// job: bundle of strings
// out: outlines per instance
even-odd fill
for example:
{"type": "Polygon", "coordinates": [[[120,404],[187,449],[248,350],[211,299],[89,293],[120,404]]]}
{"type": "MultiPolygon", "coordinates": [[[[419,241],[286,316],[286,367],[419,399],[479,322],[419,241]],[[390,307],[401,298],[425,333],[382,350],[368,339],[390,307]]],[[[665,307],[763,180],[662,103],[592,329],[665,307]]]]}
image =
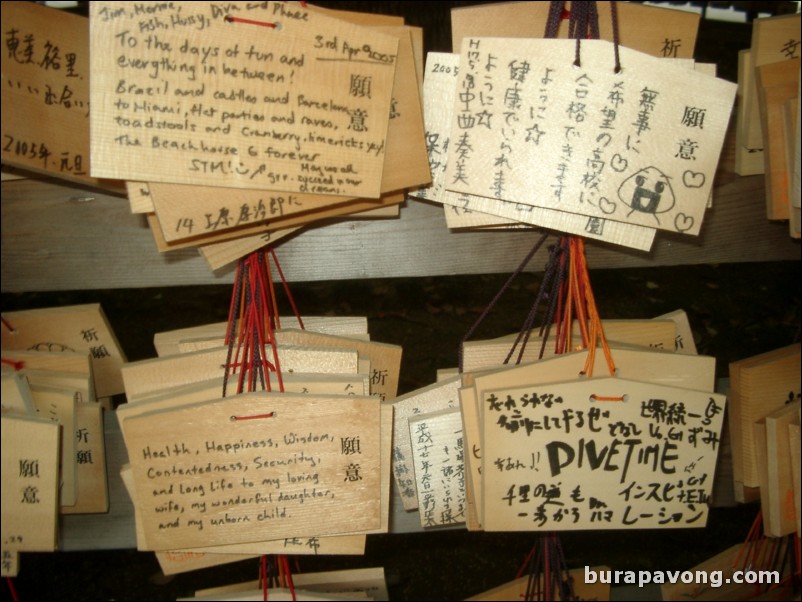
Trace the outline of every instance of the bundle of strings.
{"type": "Polygon", "coordinates": [[[558,600],[568,601],[577,599],[568,569],[560,540],[553,532],[542,536],[531,550],[520,569],[516,578],[521,578],[525,572],[528,576],[527,586],[523,597],[525,601],[558,600]]]}
{"type": "MultiPolygon", "coordinates": [[[[581,66],[581,39],[599,39],[600,35],[599,28],[597,3],[593,1],[571,1],[571,11],[566,9],[566,2],[551,0],[544,36],[546,38],[556,38],[561,21],[565,20],[569,21],[568,37],[576,40],[576,48],[574,65],[581,66]]],[[[621,68],[619,49],[620,41],[618,25],[617,2],[614,0],[610,2],[615,63],[614,72],[620,74],[621,68]]]]}
{"type": "MultiPolygon", "coordinates": [[[[270,372],[275,373],[279,392],[283,392],[284,388],[275,333],[281,327],[274,282],[270,262],[271,258],[280,277],[296,318],[302,330],[304,325],[272,246],[252,253],[239,261],[231,299],[225,342],[228,347],[223,385],[223,396],[226,396],[229,377],[238,375],[236,393],[272,390],[270,372]]],[[[271,583],[269,568],[273,563],[277,566],[278,586],[289,588],[293,600],[296,599],[289,563],[285,555],[278,555],[271,564],[266,556],[262,556],[260,566],[260,587],[263,593],[263,600],[268,600],[268,589],[271,583]]],[[[269,417],[273,414],[267,414],[262,416],[244,417],[239,419],[269,417]]]]}
{"type": "Polygon", "coordinates": [[[304,326],[285,278],[273,249],[267,248],[255,252],[239,260],[231,300],[225,342],[228,347],[223,385],[223,397],[227,392],[228,382],[231,376],[238,375],[236,393],[264,390],[272,390],[270,372],[275,373],[279,391],[284,391],[279,359],[275,336],[275,331],[281,327],[272,272],[269,259],[273,261],[300,327],[304,326]]]}
{"type": "Polygon", "coordinates": [[[754,588],[753,596],[757,596],[778,588],[799,595],[801,574],[800,543],[800,537],[795,533],[782,537],[767,537],[763,531],[763,521],[762,512],[758,512],[749,532],[732,565],[732,570],[749,571],[778,571],[779,579],[775,582],[762,583],[758,581],[750,587],[754,588]]]}

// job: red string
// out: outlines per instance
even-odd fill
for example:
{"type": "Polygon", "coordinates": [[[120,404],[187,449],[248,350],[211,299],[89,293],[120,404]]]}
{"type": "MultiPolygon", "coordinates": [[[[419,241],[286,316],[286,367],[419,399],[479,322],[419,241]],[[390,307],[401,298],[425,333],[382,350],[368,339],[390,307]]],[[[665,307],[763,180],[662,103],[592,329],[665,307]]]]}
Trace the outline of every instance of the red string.
{"type": "Polygon", "coordinates": [[[2,324],[12,333],[16,332],[16,330],[5,317],[0,316],[0,320],[2,320],[2,324]]]}
{"type": "Polygon", "coordinates": [[[231,416],[231,421],[241,421],[258,419],[271,418],[275,416],[275,412],[270,412],[268,413],[249,416],[231,416]]]}
{"type": "Polygon", "coordinates": [[[613,402],[621,402],[625,401],[625,396],[601,396],[594,394],[590,396],[594,401],[613,402]]]}
{"type": "Polygon", "coordinates": [[[284,275],[273,248],[270,248],[270,253],[278,273],[282,281],[286,293],[292,308],[293,312],[299,323],[301,329],[305,329],[302,319],[290,290],[288,283],[284,275]]]}
{"type": "Polygon", "coordinates": [[[10,591],[12,600],[15,602],[19,602],[20,599],[13,583],[13,579],[11,577],[7,577],[6,582],[10,591]]]}
{"type": "Polygon", "coordinates": [[[297,600],[296,596],[292,575],[289,564],[288,559],[286,555],[281,555],[280,559],[283,565],[287,583],[293,601],[297,600]]]}
{"type": "Polygon", "coordinates": [[[4,364],[12,366],[15,371],[19,371],[24,369],[25,363],[24,361],[16,361],[4,358],[0,360],[4,364]]]}
{"type": "Polygon", "coordinates": [[[249,24],[266,27],[273,28],[277,28],[277,23],[273,23],[254,20],[235,17],[227,16],[223,18],[226,22],[233,23],[240,23],[249,24]]]}
{"type": "Polygon", "coordinates": [[[527,568],[530,562],[535,551],[534,545],[530,550],[518,572],[516,575],[516,579],[522,577],[524,572],[527,568]]]}
{"type": "Polygon", "coordinates": [[[269,586],[268,582],[267,569],[267,556],[262,554],[260,561],[260,580],[263,593],[263,598],[264,602],[267,602],[268,598],[268,588],[269,586]]]}
{"type": "Polygon", "coordinates": [[[266,275],[267,284],[274,300],[272,308],[272,311],[268,310],[266,323],[268,331],[268,338],[271,342],[275,367],[279,387],[279,391],[284,392],[284,387],[282,373],[280,366],[279,357],[275,340],[275,334],[273,328],[274,317],[278,317],[278,310],[275,304],[275,298],[274,285],[269,264],[266,263],[266,268],[264,271],[266,275]]]}

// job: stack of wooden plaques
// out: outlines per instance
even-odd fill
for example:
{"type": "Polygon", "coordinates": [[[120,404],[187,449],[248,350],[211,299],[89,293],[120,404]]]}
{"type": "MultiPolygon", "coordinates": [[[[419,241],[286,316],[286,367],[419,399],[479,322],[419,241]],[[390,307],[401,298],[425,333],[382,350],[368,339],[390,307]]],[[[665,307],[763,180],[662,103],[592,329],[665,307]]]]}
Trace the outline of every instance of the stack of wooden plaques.
{"type": "Polygon", "coordinates": [[[574,63],[579,61],[579,44],[565,39],[569,28],[566,20],[553,33],[558,39],[544,40],[549,4],[535,1],[452,9],[453,54],[428,53],[424,84],[424,112],[434,185],[412,195],[444,204],[448,225],[461,228],[523,228],[537,226],[648,251],[658,230],[698,235],[706,208],[711,206],[712,183],[735,95],[735,87],[715,77],[715,66],[694,64],[693,57],[699,16],[634,4],[622,5],[618,15],[621,46],[613,46],[613,19],[609,3],[599,3],[600,40],[583,40],[581,54],[582,78],[577,80],[574,63]],[[673,93],[689,86],[697,90],[693,105],[673,93]]]}
{"type": "MultiPolygon", "coordinates": [[[[2,527],[3,554],[15,558],[19,551],[51,551],[57,548],[58,514],[82,514],[105,513],[109,507],[103,416],[104,407],[109,407],[109,396],[122,392],[120,368],[125,359],[99,305],[76,306],[5,313],[3,317],[2,344],[3,473],[4,477],[2,527]]],[[[14,572],[13,566],[4,566],[4,572],[14,572]]]]}
{"type": "Polygon", "coordinates": [[[422,71],[422,29],[404,26],[403,18],[336,11],[279,3],[229,2],[224,10],[214,3],[140,4],[136,10],[121,2],[95,2],[89,19],[22,2],[3,4],[3,20],[21,36],[42,43],[32,59],[20,46],[3,57],[3,71],[13,84],[3,88],[3,135],[18,152],[4,155],[4,164],[127,194],[133,212],[146,215],[159,251],[197,247],[214,270],[315,223],[343,216],[396,217],[406,189],[431,183],[424,139],[419,76],[422,71]],[[57,57],[46,54],[45,42],[64,53],[57,57]]]}
{"type": "Polygon", "coordinates": [[[765,174],[766,200],[766,215],[769,220],[788,220],[790,233],[793,238],[800,238],[799,137],[799,116],[800,56],[798,34],[800,27],[800,14],[791,14],[757,19],[753,22],[751,48],[740,51],[738,66],[738,99],[735,172],[741,175],[765,174]]]}
{"type": "Polygon", "coordinates": [[[463,525],[472,530],[501,531],[545,531],[583,529],[704,527],[711,497],[724,413],[725,397],[714,392],[715,358],[697,355],[685,313],[680,311],[653,320],[604,322],[614,361],[616,378],[609,378],[603,353],[597,353],[588,370],[588,350],[537,359],[541,347],[533,333],[519,366],[503,365],[516,336],[464,343],[462,374],[446,375],[434,384],[399,397],[395,402],[394,475],[405,509],[418,510],[423,527],[463,525]]]}
{"type": "MultiPolygon", "coordinates": [[[[116,409],[131,462],[122,475],[136,508],[138,548],[155,551],[163,570],[168,574],[235,561],[260,554],[362,554],[367,533],[387,533],[389,523],[392,408],[380,402],[396,398],[402,348],[369,340],[365,318],[306,318],[303,331],[294,317],[281,319],[286,327],[275,332],[283,392],[273,372],[266,393],[222,394],[229,358],[225,343],[225,322],[157,334],[153,340],[159,357],[126,364],[122,371],[128,402],[116,409]]],[[[232,376],[228,391],[237,391],[232,376]]]]}

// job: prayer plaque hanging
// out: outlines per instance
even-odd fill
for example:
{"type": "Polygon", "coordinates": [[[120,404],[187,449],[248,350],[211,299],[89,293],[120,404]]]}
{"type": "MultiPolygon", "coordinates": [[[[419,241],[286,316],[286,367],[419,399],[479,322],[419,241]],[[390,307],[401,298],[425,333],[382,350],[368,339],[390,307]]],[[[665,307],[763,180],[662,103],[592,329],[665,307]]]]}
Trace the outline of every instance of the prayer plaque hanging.
{"type": "Polygon", "coordinates": [[[482,397],[483,443],[484,528],[488,531],[515,531],[647,528],[678,528],[705,527],[720,437],[725,399],[723,395],[611,378],[601,378],[485,392],[482,397]]]}

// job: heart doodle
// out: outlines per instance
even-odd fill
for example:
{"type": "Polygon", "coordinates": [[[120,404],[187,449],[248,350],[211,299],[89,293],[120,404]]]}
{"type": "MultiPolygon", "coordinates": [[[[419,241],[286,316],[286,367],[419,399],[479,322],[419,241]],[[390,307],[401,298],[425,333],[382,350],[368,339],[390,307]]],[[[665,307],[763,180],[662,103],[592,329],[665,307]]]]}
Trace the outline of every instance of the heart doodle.
{"type": "Polygon", "coordinates": [[[620,154],[616,153],[610,160],[610,167],[615,171],[620,173],[626,170],[628,166],[628,162],[626,158],[622,157],[620,154]]]}
{"type": "Polygon", "coordinates": [[[706,178],[704,173],[687,170],[683,174],[683,182],[686,187],[691,188],[700,188],[705,185],[706,178]]]}
{"type": "Polygon", "coordinates": [[[611,201],[605,197],[601,197],[599,203],[599,207],[605,214],[609,215],[615,212],[617,206],[615,202],[611,201]]]}
{"type": "Polygon", "coordinates": [[[683,213],[678,213],[675,218],[675,226],[678,232],[685,232],[689,230],[693,227],[695,221],[694,218],[683,213]]]}

